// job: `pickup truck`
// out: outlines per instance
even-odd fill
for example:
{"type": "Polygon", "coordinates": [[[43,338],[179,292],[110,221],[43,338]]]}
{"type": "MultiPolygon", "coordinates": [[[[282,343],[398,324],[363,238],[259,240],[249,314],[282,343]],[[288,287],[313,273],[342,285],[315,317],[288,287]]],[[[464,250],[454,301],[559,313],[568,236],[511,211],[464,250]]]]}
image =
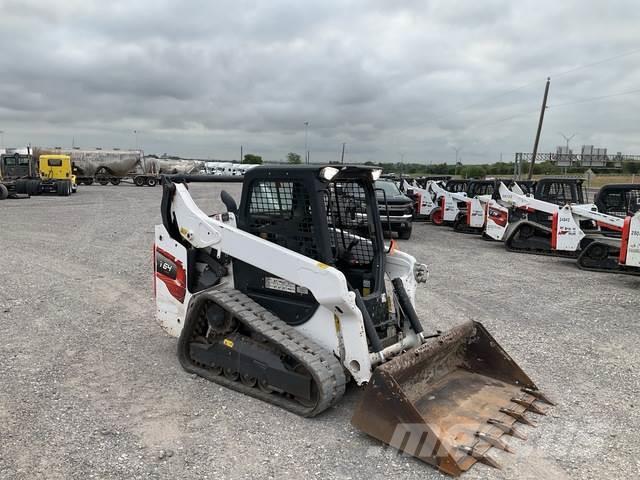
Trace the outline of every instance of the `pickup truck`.
{"type": "Polygon", "coordinates": [[[390,180],[379,180],[375,182],[375,186],[381,220],[385,230],[390,227],[390,231],[397,232],[399,239],[409,239],[411,235],[414,210],[413,200],[401,192],[395,183],[390,180]]]}

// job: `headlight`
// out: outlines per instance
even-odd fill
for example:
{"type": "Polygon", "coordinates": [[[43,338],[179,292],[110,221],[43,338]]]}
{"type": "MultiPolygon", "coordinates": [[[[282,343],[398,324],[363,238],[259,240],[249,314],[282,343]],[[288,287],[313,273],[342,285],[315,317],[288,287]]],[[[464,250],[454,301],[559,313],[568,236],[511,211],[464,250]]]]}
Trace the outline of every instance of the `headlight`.
{"type": "Polygon", "coordinates": [[[327,181],[331,181],[339,171],[337,168],[331,167],[325,167],[320,170],[319,177],[327,181]]]}

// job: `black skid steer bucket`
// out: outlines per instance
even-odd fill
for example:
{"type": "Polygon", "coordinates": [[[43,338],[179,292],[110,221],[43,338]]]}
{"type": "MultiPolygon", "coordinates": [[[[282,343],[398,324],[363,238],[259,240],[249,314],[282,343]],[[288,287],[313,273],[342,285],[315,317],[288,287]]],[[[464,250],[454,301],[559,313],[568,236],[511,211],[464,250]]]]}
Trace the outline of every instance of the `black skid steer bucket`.
{"type": "Polygon", "coordinates": [[[538,406],[541,402],[552,404],[537,388],[531,380],[496,342],[479,322],[467,322],[383,364],[376,369],[352,418],[352,424],[366,433],[451,475],[458,476],[479,461],[499,469],[499,465],[487,453],[492,447],[510,451],[508,446],[501,437],[506,434],[524,439],[524,435],[515,427],[516,422],[533,425],[524,412],[546,413],[538,406]]]}

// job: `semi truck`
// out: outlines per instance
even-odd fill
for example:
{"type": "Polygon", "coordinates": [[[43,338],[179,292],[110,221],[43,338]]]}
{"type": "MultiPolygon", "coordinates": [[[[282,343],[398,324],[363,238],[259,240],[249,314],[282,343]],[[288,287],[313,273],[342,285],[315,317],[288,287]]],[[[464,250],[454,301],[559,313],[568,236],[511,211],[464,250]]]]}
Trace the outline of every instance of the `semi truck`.
{"type": "Polygon", "coordinates": [[[23,153],[16,152],[0,155],[0,199],[22,195],[56,194],[60,196],[70,196],[76,189],[76,184],[70,157],[66,155],[40,155],[37,160],[31,153],[23,153]]]}

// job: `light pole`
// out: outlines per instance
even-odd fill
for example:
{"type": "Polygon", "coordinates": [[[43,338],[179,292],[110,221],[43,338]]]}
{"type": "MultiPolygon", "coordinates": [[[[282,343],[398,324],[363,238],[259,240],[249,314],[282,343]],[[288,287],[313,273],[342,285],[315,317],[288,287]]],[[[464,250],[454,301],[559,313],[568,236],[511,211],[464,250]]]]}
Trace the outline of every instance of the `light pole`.
{"type": "Polygon", "coordinates": [[[452,147],[455,152],[455,167],[454,171],[456,175],[458,171],[459,157],[459,153],[462,149],[462,147],[452,147]]]}
{"type": "Polygon", "coordinates": [[[0,137],[1,141],[0,145],[3,149],[5,148],[4,141],[4,133],[6,133],[2,130],[0,130],[0,137]]]}
{"type": "Polygon", "coordinates": [[[135,136],[135,149],[138,150],[138,132],[137,130],[133,130],[133,132],[135,136]]]}
{"type": "Polygon", "coordinates": [[[455,158],[456,166],[458,163],[459,153],[462,149],[462,147],[453,147],[453,148],[455,152],[455,158]]]}
{"type": "Polygon", "coordinates": [[[308,146],[308,130],[309,122],[307,121],[304,122],[305,128],[305,163],[307,164],[309,163],[308,146]]]}

